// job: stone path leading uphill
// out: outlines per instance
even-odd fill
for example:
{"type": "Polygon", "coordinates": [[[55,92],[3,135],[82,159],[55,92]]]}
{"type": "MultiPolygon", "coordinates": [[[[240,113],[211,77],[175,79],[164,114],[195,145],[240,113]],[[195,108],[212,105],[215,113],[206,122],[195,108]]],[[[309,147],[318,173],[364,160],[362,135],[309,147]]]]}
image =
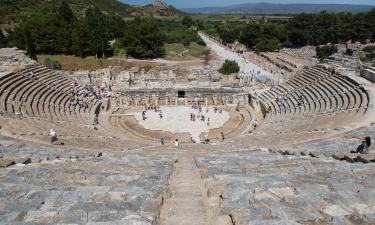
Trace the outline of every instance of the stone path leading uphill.
{"type": "Polygon", "coordinates": [[[160,218],[161,219],[160,224],[165,225],[209,225],[206,209],[207,209],[207,196],[204,191],[204,181],[202,180],[198,169],[193,158],[186,156],[180,156],[175,166],[174,171],[170,179],[170,184],[171,197],[165,200],[161,213],[160,218]]]}

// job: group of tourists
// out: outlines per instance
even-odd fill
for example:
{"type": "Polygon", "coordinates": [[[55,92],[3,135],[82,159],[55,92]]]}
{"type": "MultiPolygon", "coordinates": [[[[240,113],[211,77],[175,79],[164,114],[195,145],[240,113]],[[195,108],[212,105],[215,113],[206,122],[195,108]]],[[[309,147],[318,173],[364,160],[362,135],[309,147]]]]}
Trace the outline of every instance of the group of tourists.
{"type": "Polygon", "coordinates": [[[81,107],[86,108],[95,100],[100,100],[106,97],[110,97],[110,93],[104,88],[97,87],[93,85],[89,84],[87,84],[82,87],[79,83],[78,81],[73,81],[71,85],[71,97],[70,101],[73,106],[79,105],[81,107]]]}
{"type": "Polygon", "coordinates": [[[153,111],[157,113],[158,111],[160,119],[164,118],[163,117],[163,114],[161,110],[159,105],[158,104],[154,105],[152,105],[148,103],[145,106],[144,112],[143,110],[142,113],[142,119],[145,120],[147,119],[146,115],[147,111],[153,111]]]}

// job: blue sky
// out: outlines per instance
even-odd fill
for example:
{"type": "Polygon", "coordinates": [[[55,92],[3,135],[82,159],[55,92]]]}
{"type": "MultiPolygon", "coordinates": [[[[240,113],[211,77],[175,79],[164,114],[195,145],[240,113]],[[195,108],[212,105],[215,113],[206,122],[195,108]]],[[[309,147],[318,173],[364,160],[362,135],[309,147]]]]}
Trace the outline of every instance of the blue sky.
{"type": "MultiPolygon", "coordinates": [[[[178,8],[193,8],[211,6],[225,6],[229,5],[253,2],[263,2],[284,3],[305,3],[328,4],[362,4],[375,5],[375,0],[277,0],[222,0],[165,0],[163,1],[178,8]]],[[[118,0],[130,4],[144,5],[152,2],[152,0],[118,0]]]]}

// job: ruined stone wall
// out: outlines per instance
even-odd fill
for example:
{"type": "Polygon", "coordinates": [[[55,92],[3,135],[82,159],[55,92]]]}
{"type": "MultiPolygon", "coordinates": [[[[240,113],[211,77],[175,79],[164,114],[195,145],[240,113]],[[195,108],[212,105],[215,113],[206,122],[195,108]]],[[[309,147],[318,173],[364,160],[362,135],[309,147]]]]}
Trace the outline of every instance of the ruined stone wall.
{"type": "Polygon", "coordinates": [[[375,68],[373,67],[365,67],[361,72],[361,76],[374,83],[375,81],[375,68]]]}

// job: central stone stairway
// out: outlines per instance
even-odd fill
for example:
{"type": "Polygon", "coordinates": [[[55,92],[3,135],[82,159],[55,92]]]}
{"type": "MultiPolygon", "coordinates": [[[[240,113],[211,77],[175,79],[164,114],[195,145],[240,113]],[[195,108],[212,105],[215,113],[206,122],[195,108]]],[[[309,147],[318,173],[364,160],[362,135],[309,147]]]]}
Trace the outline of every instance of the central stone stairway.
{"type": "Polygon", "coordinates": [[[207,207],[207,195],[206,195],[204,182],[201,178],[198,167],[197,167],[193,157],[185,155],[179,157],[172,175],[170,178],[170,183],[169,185],[171,193],[171,197],[165,201],[161,210],[160,220],[160,224],[165,225],[208,225],[210,224],[208,220],[206,211],[207,207]]]}

